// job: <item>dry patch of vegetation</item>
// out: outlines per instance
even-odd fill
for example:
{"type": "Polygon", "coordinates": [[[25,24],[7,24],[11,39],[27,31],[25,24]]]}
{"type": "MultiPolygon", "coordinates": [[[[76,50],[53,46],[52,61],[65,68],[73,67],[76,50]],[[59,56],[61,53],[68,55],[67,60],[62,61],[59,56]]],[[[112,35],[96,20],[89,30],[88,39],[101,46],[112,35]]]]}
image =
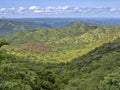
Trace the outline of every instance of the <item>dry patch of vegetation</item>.
{"type": "Polygon", "coordinates": [[[29,43],[25,44],[21,45],[22,46],[18,49],[21,51],[25,51],[36,52],[40,52],[43,51],[41,52],[45,51],[49,52],[51,48],[49,48],[51,47],[47,45],[42,43],[29,43]]]}

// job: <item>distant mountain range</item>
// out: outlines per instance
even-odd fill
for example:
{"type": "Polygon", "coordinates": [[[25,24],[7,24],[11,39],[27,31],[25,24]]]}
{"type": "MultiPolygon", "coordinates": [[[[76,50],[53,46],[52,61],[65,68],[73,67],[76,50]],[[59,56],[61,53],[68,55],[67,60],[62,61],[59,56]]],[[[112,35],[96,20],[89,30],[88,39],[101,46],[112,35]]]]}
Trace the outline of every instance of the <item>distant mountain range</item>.
{"type": "Polygon", "coordinates": [[[3,35],[15,32],[22,32],[20,31],[24,32],[23,31],[35,30],[41,28],[47,29],[48,28],[55,28],[60,27],[69,26],[75,23],[81,22],[88,23],[100,26],[118,25],[120,25],[120,19],[118,18],[20,18],[18,19],[1,19],[0,22],[0,35],[3,35]]]}
{"type": "Polygon", "coordinates": [[[27,31],[37,29],[42,28],[46,29],[44,28],[51,28],[51,26],[47,24],[44,23],[40,24],[32,22],[28,22],[22,21],[23,22],[18,21],[8,20],[0,20],[0,35],[8,34],[11,33],[16,32],[27,31]]]}
{"type": "Polygon", "coordinates": [[[44,23],[49,25],[53,27],[57,27],[69,25],[69,23],[74,22],[79,22],[90,23],[100,25],[120,25],[120,18],[21,18],[19,19],[8,19],[10,20],[17,21],[28,22],[32,22],[40,24],[44,23]]]}

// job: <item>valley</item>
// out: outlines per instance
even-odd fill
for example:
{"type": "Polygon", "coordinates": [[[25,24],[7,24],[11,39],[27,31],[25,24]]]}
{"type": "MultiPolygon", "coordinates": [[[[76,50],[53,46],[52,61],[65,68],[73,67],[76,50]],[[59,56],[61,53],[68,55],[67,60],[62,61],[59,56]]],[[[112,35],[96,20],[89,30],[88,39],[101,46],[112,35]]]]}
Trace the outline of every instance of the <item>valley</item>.
{"type": "Polygon", "coordinates": [[[0,90],[119,90],[120,88],[120,31],[120,25],[99,25],[91,23],[79,22],[69,22],[70,24],[67,23],[61,27],[53,27],[48,24],[42,24],[27,22],[22,23],[21,21],[12,21],[14,22],[3,20],[0,25],[0,31],[1,35],[0,40],[0,90]],[[8,34],[8,28],[11,31],[8,34]]]}

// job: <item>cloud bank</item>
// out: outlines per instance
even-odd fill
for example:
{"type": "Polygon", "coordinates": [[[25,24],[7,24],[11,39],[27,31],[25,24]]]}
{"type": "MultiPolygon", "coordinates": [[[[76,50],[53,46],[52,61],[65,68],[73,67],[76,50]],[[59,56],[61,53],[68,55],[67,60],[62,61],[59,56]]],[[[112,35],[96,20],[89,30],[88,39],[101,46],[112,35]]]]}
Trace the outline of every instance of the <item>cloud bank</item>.
{"type": "Polygon", "coordinates": [[[53,16],[56,15],[64,15],[62,16],[66,15],[64,16],[74,15],[78,15],[87,16],[96,14],[97,15],[102,15],[107,14],[105,15],[110,14],[108,15],[113,14],[113,15],[116,14],[120,14],[120,8],[116,8],[104,7],[97,7],[93,8],[83,7],[85,8],[81,7],[77,7],[63,6],[55,6],[57,7],[50,6],[42,8],[38,6],[32,5],[34,6],[31,6],[27,8],[21,6],[17,8],[11,7],[13,8],[0,8],[0,16],[21,16],[19,15],[23,16],[21,15],[28,16],[38,16],[42,15],[40,16],[49,15],[53,16]]]}

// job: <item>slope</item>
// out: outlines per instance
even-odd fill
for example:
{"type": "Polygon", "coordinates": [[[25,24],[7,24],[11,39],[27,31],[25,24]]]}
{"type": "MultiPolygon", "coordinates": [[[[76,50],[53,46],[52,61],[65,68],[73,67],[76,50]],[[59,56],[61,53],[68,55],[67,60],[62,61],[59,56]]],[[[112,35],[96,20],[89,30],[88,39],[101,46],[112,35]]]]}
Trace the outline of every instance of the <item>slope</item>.
{"type": "Polygon", "coordinates": [[[30,56],[30,60],[32,57],[33,61],[34,59],[39,62],[39,61],[48,62],[57,62],[55,63],[62,62],[68,62],[72,60],[72,59],[85,54],[97,47],[98,47],[104,44],[105,43],[111,42],[120,37],[120,26],[97,26],[89,24],[79,23],[66,27],[58,28],[47,30],[39,30],[27,32],[15,33],[8,36],[7,35],[7,39],[11,44],[11,46],[4,48],[8,48],[8,52],[12,53],[19,56],[24,57],[30,56]],[[30,48],[34,48],[37,46],[41,46],[42,45],[46,46],[50,48],[47,52],[41,52],[42,47],[39,48],[39,50],[30,50],[30,48]],[[38,44],[39,42],[39,45],[38,44]]]}
{"type": "Polygon", "coordinates": [[[6,20],[0,20],[0,35],[3,35],[4,33],[4,35],[9,33],[18,32],[31,30],[41,28],[49,28],[52,27],[46,24],[38,24],[30,22],[22,22],[18,21],[6,20]]]}
{"type": "Polygon", "coordinates": [[[72,77],[74,79],[70,80],[69,80],[68,84],[65,89],[66,90],[119,90],[120,88],[120,55],[120,38],[111,43],[109,43],[102,45],[104,46],[99,47],[85,55],[81,57],[79,57],[75,59],[67,65],[66,66],[66,71],[63,72],[69,72],[66,76],[72,77]]]}
{"type": "Polygon", "coordinates": [[[119,90],[120,88],[120,84],[119,86],[120,80],[120,39],[118,39],[110,43],[105,44],[100,47],[97,48],[85,55],[84,56],[73,59],[73,61],[69,63],[62,63],[58,64],[50,63],[43,63],[39,62],[31,61],[27,58],[17,57],[13,55],[6,53],[6,51],[0,50],[0,89],[3,90],[22,90],[20,89],[27,90],[119,90]]]}

